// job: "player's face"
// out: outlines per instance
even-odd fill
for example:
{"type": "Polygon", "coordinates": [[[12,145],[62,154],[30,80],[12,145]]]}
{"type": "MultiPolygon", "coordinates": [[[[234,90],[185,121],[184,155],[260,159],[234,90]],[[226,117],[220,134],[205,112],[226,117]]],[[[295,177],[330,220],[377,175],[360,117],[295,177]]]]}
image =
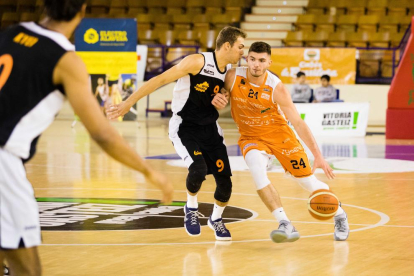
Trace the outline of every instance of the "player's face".
{"type": "Polygon", "coordinates": [[[323,87],[327,87],[329,84],[329,82],[325,79],[321,79],[321,83],[323,87]]]}
{"type": "Polygon", "coordinates": [[[299,84],[304,84],[306,81],[306,76],[303,76],[303,75],[299,77],[298,80],[299,84]]]}
{"type": "Polygon", "coordinates": [[[269,67],[271,63],[270,56],[266,53],[262,53],[250,52],[247,58],[247,62],[249,69],[250,74],[255,77],[259,77],[263,75],[269,67]]]}
{"type": "Polygon", "coordinates": [[[230,58],[230,62],[231,64],[235,64],[239,62],[239,61],[242,57],[244,53],[243,49],[244,47],[244,38],[242,37],[238,37],[238,38],[231,48],[229,54],[230,58]]]}
{"type": "Polygon", "coordinates": [[[98,78],[97,83],[99,84],[97,85],[102,85],[103,83],[103,79],[102,78],[98,78]]]}

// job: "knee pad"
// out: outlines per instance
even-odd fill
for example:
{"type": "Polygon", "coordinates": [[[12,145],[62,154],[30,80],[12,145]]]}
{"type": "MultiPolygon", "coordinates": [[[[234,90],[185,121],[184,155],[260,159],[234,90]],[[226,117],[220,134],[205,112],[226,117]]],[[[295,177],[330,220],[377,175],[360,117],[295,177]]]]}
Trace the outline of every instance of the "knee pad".
{"type": "Polygon", "coordinates": [[[310,176],[301,178],[295,178],[304,189],[312,193],[313,192],[320,189],[324,189],[329,190],[329,186],[326,184],[320,181],[313,175],[310,176]]]}
{"type": "Polygon", "coordinates": [[[255,186],[256,186],[256,190],[260,190],[264,188],[269,184],[270,184],[270,181],[267,176],[267,166],[269,159],[269,157],[265,154],[258,150],[250,150],[245,156],[245,160],[247,165],[248,165],[250,172],[254,180],[255,186]]]}
{"type": "Polygon", "coordinates": [[[186,181],[186,186],[188,190],[192,193],[196,193],[200,190],[202,182],[205,180],[205,176],[207,175],[207,166],[204,160],[195,160],[190,166],[188,170],[189,172],[186,181]]]}
{"type": "Polygon", "coordinates": [[[215,192],[214,197],[217,201],[224,202],[228,202],[230,198],[232,190],[232,184],[230,176],[222,175],[214,175],[216,182],[217,187],[215,192]]]}

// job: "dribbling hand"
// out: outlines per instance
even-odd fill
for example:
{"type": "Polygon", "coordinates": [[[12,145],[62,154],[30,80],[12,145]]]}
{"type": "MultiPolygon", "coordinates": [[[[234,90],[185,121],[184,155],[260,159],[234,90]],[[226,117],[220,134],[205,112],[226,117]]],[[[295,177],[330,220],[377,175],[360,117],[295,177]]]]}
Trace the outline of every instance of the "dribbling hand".
{"type": "Polygon", "coordinates": [[[321,168],[324,172],[328,179],[333,179],[335,178],[335,174],[333,173],[333,169],[329,166],[328,162],[322,157],[318,157],[320,158],[315,158],[312,170],[312,173],[314,173],[316,169],[317,168],[321,168]]]}

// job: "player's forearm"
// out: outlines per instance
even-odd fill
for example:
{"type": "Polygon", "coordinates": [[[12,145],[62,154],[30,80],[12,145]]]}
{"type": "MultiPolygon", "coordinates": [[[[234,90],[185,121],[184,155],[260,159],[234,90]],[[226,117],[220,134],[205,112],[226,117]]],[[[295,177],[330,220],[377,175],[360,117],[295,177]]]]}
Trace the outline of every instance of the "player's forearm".
{"type": "Polygon", "coordinates": [[[315,158],[320,156],[321,158],[322,154],[319,148],[315,139],[306,123],[302,121],[296,124],[298,125],[294,125],[295,129],[299,136],[304,142],[311,151],[315,158]]]}
{"type": "Polygon", "coordinates": [[[163,85],[162,83],[157,81],[157,77],[155,77],[143,84],[143,86],[133,93],[126,101],[127,104],[131,107],[138,101],[144,97],[150,94],[156,90],[158,88],[163,85]]]}

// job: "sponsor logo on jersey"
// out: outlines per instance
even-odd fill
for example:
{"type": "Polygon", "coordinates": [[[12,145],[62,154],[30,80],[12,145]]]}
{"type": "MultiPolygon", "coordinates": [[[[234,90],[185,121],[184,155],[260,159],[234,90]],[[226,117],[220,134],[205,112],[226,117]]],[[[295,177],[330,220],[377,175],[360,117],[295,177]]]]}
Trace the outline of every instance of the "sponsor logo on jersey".
{"type": "Polygon", "coordinates": [[[195,89],[196,90],[200,92],[205,92],[209,87],[209,85],[206,81],[200,84],[198,84],[194,87],[195,89]]]}
{"type": "Polygon", "coordinates": [[[194,151],[194,155],[196,156],[197,155],[202,155],[202,153],[198,151],[194,151]]]}
{"type": "Polygon", "coordinates": [[[21,32],[13,39],[14,42],[30,48],[31,47],[37,43],[39,39],[37,37],[31,36],[25,33],[21,32]]]}
{"type": "Polygon", "coordinates": [[[261,96],[262,99],[269,100],[270,99],[270,95],[268,94],[266,94],[262,93],[261,96]]]}
{"type": "Polygon", "coordinates": [[[271,109],[270,106],[269,108],[262,110],[261,109],[261,113],[265,113],[267,111],[271,109]]]}
{"type": "Polygon", "coordinates": [[[240,85],[245,85],[245,79],[243,77],[240,82],[242,84],[240,85]]]}
{"type": "Polygon", "coordinates": [[[282,154],[288,156],[292,154],[293,153],[299,152],[301,149],[300,147],[296,147],[292,149],[284,149],[282,150],[282,154]]]}
{"type": "Polygon", "coordinates": [[[204,73],[211,75],[214,75],[214,72],[210,70],[206,69],[204,69],[204,73]]]}
{"type": "Polygon", "coordinates": [[[265,92],[269,92],[270,93],[271,92],[270,89],[266,88],[264,88],[263,91],[265,92]]]}
{"type": "MultiPolygon", "coordinates": [[[[182,228],[184,219],[183,208],[187,202],[175,201],[168,205],[160,205],[159,200],[145,199],[75,198],[37,198],[39,209],[40,225],[42,231],[80,231],[103,230],[136,230],[157,229],[182,228]]],[[[248,210],[239,207],[227,206],[223,218],[224,222],[229,223],[236,222],[254,217],[256,215],[248,210]]],[[[211,212],[214,204],[206,203],[199,203],[199,212],[207,217],[211,212]]],[[[201,225],[207,225],[207,219],[200,219],[201,225]]]]}
{"type": "Polygon", "coordinates": [[[245,152],[246,149],[253,146],[258,146],[258,144],[256,143],[250,143],[246,144],[243,148],[243,152],[245,152]]]}
{"type": "Polygon", "coordinates": [[[210,64],[207,64],[208,67],[213,67],[214,69],[214,65],[210,64]]]}

